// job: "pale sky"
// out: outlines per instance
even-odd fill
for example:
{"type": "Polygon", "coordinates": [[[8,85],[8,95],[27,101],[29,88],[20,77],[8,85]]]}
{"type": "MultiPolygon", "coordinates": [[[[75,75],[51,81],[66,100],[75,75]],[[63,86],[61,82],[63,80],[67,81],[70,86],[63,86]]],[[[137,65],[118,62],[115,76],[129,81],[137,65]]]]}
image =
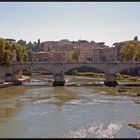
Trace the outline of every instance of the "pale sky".
{"type": "Polygon", "coordinates": [[[6,38],[10,38],[18,40],[21,39],[28,41],[32,41],[32,42],[36,41],[40,38],[41,42],[44,41],[65,39],[74,40],[84,39],[89,41],[93,40],[97,42],[105,42],[106,45],[112,46],[113,43],[128,40],[132,40],[137,35],[139,40],[140,36],[140,2],[0,2],[0,37],[6,38]]]}

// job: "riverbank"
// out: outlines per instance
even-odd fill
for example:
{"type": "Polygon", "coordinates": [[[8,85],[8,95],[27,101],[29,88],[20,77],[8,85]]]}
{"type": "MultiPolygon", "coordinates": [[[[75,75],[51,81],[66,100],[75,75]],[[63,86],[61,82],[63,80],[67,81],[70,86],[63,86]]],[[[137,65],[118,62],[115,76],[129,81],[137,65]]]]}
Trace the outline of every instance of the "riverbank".
{"type": "MultiPolygon", "coordinates": [[[[9,87],[14,85],[14,83],[12,82],[5,82],[2,84],[0,84],[0,88],[4,88],[9,87]]],[[[28,76],[24,76],[23,74],[22,78],[19,78],[18,81],[21,82],[29,81],[30,79],[30,77],[28,76]]]]}
{"type": "MultiPolygon", "coordinates": [[[[137,76],[123,75],[119,74],[121,73],[116,73],[116,80],[119,82],[138,82],[140,85],[140,78],[137,76]]],[[[103,73],[88,72],[78,72],[72,75],[79,76],[85,76],[95,78],[105,78],[105,74],[103,73]]]]}
{"type": "Polygon", "coordinates": [[[2,84],[0,84],[0,88],[5,88],[6,87],[13,86],[13,82],[5,82],[2,84]]]}

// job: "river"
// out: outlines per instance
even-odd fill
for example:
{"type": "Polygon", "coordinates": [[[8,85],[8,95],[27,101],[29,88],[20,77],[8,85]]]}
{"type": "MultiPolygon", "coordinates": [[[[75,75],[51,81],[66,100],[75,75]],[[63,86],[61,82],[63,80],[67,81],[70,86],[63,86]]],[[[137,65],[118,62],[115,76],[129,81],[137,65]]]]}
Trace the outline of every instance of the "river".
{"type": "MultiPolygon", "coordinates": [[[[140,122],[140,97],[134,96],[126,96],[125,93],[119,94],[118,91],[119,87],[91,86],[81,86],[77,87],[73,86],[56,87],[48,86],[14,86],[11,87],[0,89],[0,137],[3,138],[135,138],[139,135],[139,131],[135,129],[128,126],[129,123],[136,122],[140,122]]],[[[45,81],[46,77],[44,76],[33,76],[31,80],[40,80],[45,81]]],[[[84,78],[75,78],[76,83],[79,79],[79,82],[84,81],[92,81],[92,78],[88,79],[84,78]]],[[[128,92],[140,92],[140,87],[134,87],[128,92]]],[[[67,77],[68,81],[72,78],[67,77]]]]}

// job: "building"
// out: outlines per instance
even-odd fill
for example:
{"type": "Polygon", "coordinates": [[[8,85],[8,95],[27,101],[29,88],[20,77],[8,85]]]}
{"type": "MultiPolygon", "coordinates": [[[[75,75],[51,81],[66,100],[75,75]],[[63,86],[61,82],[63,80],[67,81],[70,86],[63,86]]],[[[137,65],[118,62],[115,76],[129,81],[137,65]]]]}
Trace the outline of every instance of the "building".
{"type": "Polygon", "coordinates": [[[93,48],[92,47],[83,45],[79,45],[80,52],[79,59],[80,62],[91,61],[92,61],[93,53],[93,48]]]}
{"type": "Polygon", "coordinates": [[[50,59],[50,56],[48,52],[40,51],[41,52],[36,52],[35,55],[35,61],[48,61],[49,63],[50,59]]]}
{"type": "Polygon", "coordinates": [[[92,58],[92,62],[99,62],[100,60],[100,52],[101,48],[95,48],[91,51],[93,52],[92,58]]]}
{"type": "Polygon", "coordinates": [[[116,48],[114,47],[106,47],[104,48],[100,48],[99,55],[99,61],[102,62],[112,62],[116,61],[116,48]]]}
{"type": "MultiPolygon", "coordinates": [[[[79,61],[82,62],[107,62],[116,61],[116,56],[115,47],[110,47],[106,46],[104,42],[100,42],[98,43],[94,41],[88,42],[90,41],[82,40],[74,41],[70,41],[66,39],[62,39],[64,40],[56,41],[49,41],[43,42],[43,50],[44,52],[48,52],[50,56],[50,61],[64,61],[69,55],[73,53],[76,48],[79,48],[80,52],[79,57],[79,61]]],[[[41,61],[43,59],[42,57],[41,61]]]]}
{"type": "Polygon", "coordinates": [[[42,62],[40,61],[53,62],[60,61],[58,62],[62,61],[65,61],[67,54],[67,52],[65,51],[59,51],[51,50],[53,51],[46,52],[42,51],[38,52],[35,53],[35,61],[42,62]]]}
{"type": "Polygon", "coordinates": [[[85,46],[80,46],[79,49],[80,47],[80,52],[79,61],[82,62],[110,62],[114,61],[112,62],[116,61],[116,48],[114,47],[97,47],[93,48],[95,47],[85,46]]]}

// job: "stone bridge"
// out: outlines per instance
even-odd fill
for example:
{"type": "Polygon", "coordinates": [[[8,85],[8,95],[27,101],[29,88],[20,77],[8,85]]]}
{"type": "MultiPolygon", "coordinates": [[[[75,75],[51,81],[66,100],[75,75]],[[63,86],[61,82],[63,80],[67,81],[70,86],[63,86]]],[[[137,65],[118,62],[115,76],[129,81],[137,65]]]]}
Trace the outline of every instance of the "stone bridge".
{"type": "MultiPolygon", "coordinates": [[[[71,62],[57,62],[53,63],[43,62],[23,62],[25,63],[18,62],[14,62],[16,63],[12,63],[12,65],[9,69],[10,72],[11,70],[12,75],[14,75],[20,71],[22,71],[26,69],[30,69],[32,72],[32,69],[44,70],[48,71],[53,74],[54,80],[53,85],[55,86],[60,85],[64,85],[65,83],[64,76],[67,71],[81,67],[89,67],[94,68],[104,73],[106,76],[104,83],[105,85],[110,86],[114,86],[118,85],[116,79],[116,73],[128,69],[133,68],[140,67],[140,63],[138,62],[133,63],[131,62],[127,63],[117,62],[105,63],[101,62],[95,63],[89,63],[71,62]]],[[[8,72],[8,69],[7,70],[8,72]]]]}

